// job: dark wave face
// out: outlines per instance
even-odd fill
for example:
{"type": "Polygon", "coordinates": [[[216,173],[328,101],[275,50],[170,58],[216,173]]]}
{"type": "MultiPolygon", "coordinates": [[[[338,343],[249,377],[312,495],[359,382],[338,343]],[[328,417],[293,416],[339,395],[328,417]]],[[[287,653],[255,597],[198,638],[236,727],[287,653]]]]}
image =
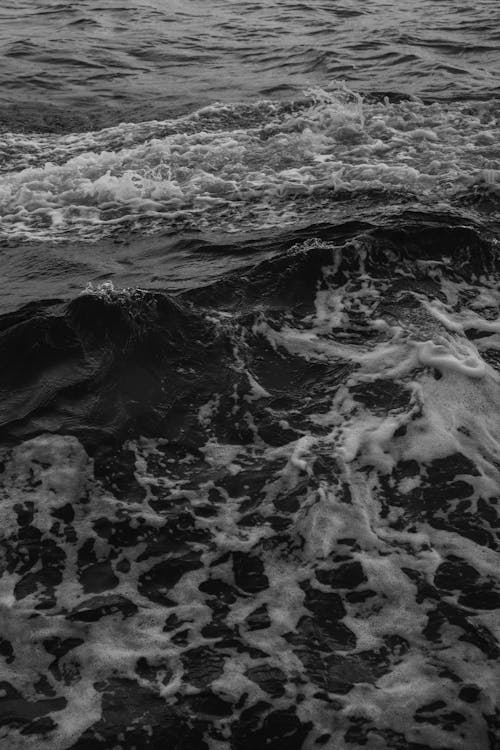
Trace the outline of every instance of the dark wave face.
{"type": "MultiPolygon", "coordinates": [[[[3,539],[0,580],[3,586],[1,655],[5,665],[1,720],[3,736],[20,747],[91,749],[122,747],[248,750],[264,746],[282,750],[325,747],[493,748],[498,732],[495,701],[500,651],[497,615],[500,604],[498,565],[500,418],[500,303],[497,241],[480,225],[456,216],[407,211],[388,221],[321,225],[259,239],[267,258],[176,293],[97,286],[72,299],[33,302],[0,317],[0,420],[3,539]]],[[[228,259],[243,250],[235,244],[224,248],[228,259]]]]}
{"type": "Polygon", "coordinates": [[[17,0],[0,13],[0,749],[32,750],[495,750],[500,744],[500,520],[499,11],[497,2],[255,2],[45,2],[17,0]]]}
{"type": "MultiPolygon", "coordinates": [[[[267,377],[278,377],[277,387],[286,387],[287,375],[272,374],[277,361],[285,355],[288,345],[273,340],[274,328],[293,323],[290,335],[298,338],[290,353],[297,359],[325,361],[324,340],[338,335],[342,343],[369,344],[372,336],[379,345],[381,321],[362,320],[384,309],[378,287],[415,308],[428,297],[436,319],[445,325],[443,272],[458,289],[461,281],[488,277],[490,287],[495,283],[498,262],[495,239],[486,240],[472,223],[468,227],[434,215],[409,214],[384,226],[353,224],[309,227],[290,236],[272,238],[275,247],[272,257],[247,269],[174,296],[135,288],[115,291],[111,282],[91,288],[69,301],[53,300],[30,303],[0,318],[0,355],[4,364],[0,379],[0,430],[7,441],[16,436],[30,437],[47,428],[73,433],[90,445],[140,435],[159,439],[174,431],[176,441],[218,388],[231,392],[243,376],[260,383],[260,397],[268,388],[267,377]],[[348,305],[356,307],[363,295],[359,288],[365,278],[376,287],[367,310],[361,304],[359,334],[343,313],[344,304],[336,300],[337,289],[347,289],[348,305]],[[260,376],[255,379],[249,374],[257,368],[260,376]],[[171,414],[177,414],[179,423],[172,423],[171,414]],[[304,327],[313,333],[300,334],[304,327]]],[[[344,377],[358,366],[346,348],[344,377]]],[[[448,329],[454,332],[457,326],[448,320],[448,329]]],[[[304,394],[299,380],[299,397],[304,394]]]]}
{"type": "Polygon", "coordinates": [[[238,101],[270,95],[287,97],[312,84],[322,85],[339,78],[363,92],[385,92],[449,99],[465,96],[484,99],[498,96],[500,11],[496,0],[481,0],[475,4],[444,0],[413,3],[403,0],[389,3],[378,0],[335,0],[293,3],[287,0],[253,2],[217,0],[208,5],[200,0],[179,1],[147,0],[132,3],[110,0],[103,4],[90,0],[72,4],[41,0],[17,0],[0,11],[0,83],[4,122],[16,122],[23,130],[30,121],[36,129],[85,129],[124,119],[153,119],[215,101],[238,101]]]}

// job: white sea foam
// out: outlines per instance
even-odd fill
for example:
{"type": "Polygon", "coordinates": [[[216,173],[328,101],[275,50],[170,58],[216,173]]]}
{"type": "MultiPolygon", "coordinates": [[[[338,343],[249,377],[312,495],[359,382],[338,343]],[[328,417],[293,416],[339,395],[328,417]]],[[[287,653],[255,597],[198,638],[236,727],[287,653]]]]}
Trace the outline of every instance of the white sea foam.
{"type": "Polygon", "coordinates": [[[112,234],[121,228],[157,231],[180,225],[230,230],[291,224],[299,213],[321,214],[330,205],[332,196],[346,192],[401,191],[424,203],[449,202],[456,193],[480,188],[495,194],[499,191],[498,150],[499,131],[494,107],[484,104],[464,108],[460,103],[425,104],[417,100],[398,102],[368,103],[345,89],[333,86],[330,91],[308,90],[304,104],[291,109],[269,102],[256,103],[247,118],[247,127],[236,105],[215,105],[178,121],[126,124],[98,132],[59,136],[0,134],[0,153],[4,153],[3,176],[0,188],[0,211],[4,236],[38,240],[64,238],[76,232],[81,239],[112,234]]]}
{"type": "MultiPolygon", "coordinates": [[[[58,725],[37,747],[64,750],[102,715],[101,686],[117,677],[135,681],[172,706],[204,693],[186,678],[185,656],[199,647],[215,648],[219,638],[205,629],[214,623],[212,606],[226,603],[206,593],[206,586],[218,582],[229,601],[225,624],[245,647],[233,648],[233,634],[223,649],[223,667],[208,688],[231,704],[232,720],[243,707],[268,699],[264,689],[248,676],[256,665],[277,670],[284,687],[272,708],[296,707],[301,720],[313,724],[306,749],[327,731],[336,750],[347,750],[346,732],[354,719],[369,721],[375,738],[390,730],[426,747],[490,747],[482,713],[491,713],[499,678],[498,661],[480,639],[499,639],[497,609],[460,604],[461,589],[440,591],[434,579],[441,566],[459,558],[484,582],[498,590],[498,551],[455,525],[464,485],[468,517],[479,521],[496,512],[500,482],[500,379],[488,360],[498,335],[498,291],[493,279],[441,281],[442,302],[428,301],[415,289],[391,307],[398,281],[412,282],[399,267],[387,278],[370,276],[368,263],[336,283],[340,260],[338,251],[319,279],[317,294],[308,314],[259,315],[251,331],[242,327],[234,338],[234,369],[242,381],[243,397],[235,387],[215,394],[193,412],[193,422],[206,436],[205,444],[168,458],[169,441],[138,438],[123,446],[131,459],[130,473],[143,495],[120,498],[119,485],[105,486],[94,477],[94,464],[74,437],[42,435],[4,452],[3,531],[5,544],[16,544],[20,510],[33,512],[31,527],[64,551],[64,563],[51,612],[39,608],[42,586],[17,590],[25,572],[5,573],[0,579],[1,634],[14,646],[16,661],[6,666],[5,679],[30,699],[37,699],[31,687],[43,672],[68,704],[57,711],[58,725]],[[282,359],[322,368],[324,383],[319,403],[308,408],[307,393],[282,417],[264,367],[257,375],[246,366],[242,348],[263,344],[263,338],[282,359]],[[90,543],[98,561],[111,560],[116,577],[112,590],[96,596],[83,588],[77,553],[90,543]],[[187,552],[196,558],[171,585],[158,580],[152,596],[139,583],[152,567],[187,552]],[[235,578],[234,557],[248,554],[257,560],[268,583],[244,592],[235,578]],[[414,719],[418,710],[441,701],[465,718],[452,729],[414,719]],[[306,598],[308,590],[342,608],[332,631],[324,635],[321,616],[312,615],[306,598]],[[50,670],[53,659],[40,645],[52,637],[82,639],[58,663],[64,678],[58,681],[50,670]],[[183,539],[183,526],[174,527],[167,551],[158,536],[178,513],[196,532],[191,542],[183,539]],[[91,623],[65,618],[79,607],[98,607],[107,600],[109,611],[91,623]],[[258,431],[265,418],[291,433],[276,445],[267,443],[258,431]],[[229,435],[239,412],[251,435],[241,443],[217,432],[221,422],[229,435]],[[98,532],[103,522],[118,530],[125,520],[132,536],[122,544],[98,532]],[[483,693],[479,704],[457,701],[461,685],[472,683],[483,693]],[[54,517],[69,502],[74,510],[73,536],[54,517]],[[436,638],[426,634],[439,601],[446,605],[436,638]],[[150,680],[135,671],[141,657],[160,670],[150,680]],[[345,562],[362,572],[362,584],[339,575],[345,562]],[[285,528],[274,528],[280,499],[288,502],[285,528]],[[461,463],[441,481],[430,476],[458,457],[461,463]],[[251,628],[247,619],[255,610],[267,612],[263,627],[251,628]],[[329,390],[328,373],[347,367],[350,373],[329,390]],[[119,610],[123,599],[137,607],[125,617],[119,610]],[[375,662],[392,649],[385,666],[377,673],[375,662]],[[303,654],[317,654],[322,637],[320,667],[303,654]],[[328,696],[315,680],[333,680],[328,696]],[[174,612],[177,618],[170,631],[164,623],[174,612]],[[386,390],[370,399],[370,389],[382,386],[386,390]],[[467,339],[473,329],[486,337],[467,339]],[[353,641],[341,642],[345,627],[353,641]],[[450,610],[457,621],[445,619],[450,610]]],[[[14,728],[7,736],[23,750],[33,745],[14,728]]],[[[229,718],[213,718],[223,737],[230,736],[229,718]]],[[[436,279],[436,266],[421,264],[420,273],[436,279]]],[[[93,291],[104,296],[117,293],[106,285],[93,291]]],[[[222,313],[226,326],[240,324],[222,313]]],[[[230,750],[230,740],[222,740],[219,747],[230,750]]],[[[376,738],[368,747],[382,747],[376,738]]]]}

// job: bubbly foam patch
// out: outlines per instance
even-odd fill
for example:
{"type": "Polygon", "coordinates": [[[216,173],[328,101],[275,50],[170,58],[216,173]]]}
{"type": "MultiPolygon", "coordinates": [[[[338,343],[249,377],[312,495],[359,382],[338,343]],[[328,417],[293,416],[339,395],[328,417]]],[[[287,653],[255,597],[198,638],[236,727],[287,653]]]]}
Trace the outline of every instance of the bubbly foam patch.
{"type": "Polygon", "coordinates": [[[420,101],[369,103],[344,88],[332,86],[330,91],[310,90],[302,101],[288,105],[266,101],[251,105],[213,105],[180,120],[122,125],[98,132],[59,136],[0,134],[0,153],[4,156],[0,203],[4,237],[39,240],[65,239],[77,232],[80,239],[108,236],[124,230],[161,231],[171,228],[223,229],[227,231],[289,225],[305,215],[318,219],[332,211],[332,203],[355,194],[401,194],[426,204],[449,205],[455,196],[498,195],[498,122],[493,104],[475,104],[465,108],[462,103],[425,104],[420,101]]]}
{"type": "MultiPolygon", "coordinates": [[[[433,265],[422,265],[418,283],[398,267],[390,277],[374,276],[363,265],[351,274],[341,269],[338,261],[324,269],[310,310],[265,313],[261,307],[250,322],[222,309],[210,311],[213,320],[233,331],[235,386],[221,379],[220,390],[193,411],[176,439],[131,439],[123,445],[95,450],[92,458],[75,437],[44,434],[2,451],[0,602],[1,707],[5,708],[0,736],[12,748],[111,747],[117,741],[124,746],[146,747],[152,742],[215,750],[241,750],[264,746],[286,735],[295,748],[414,747],[488,750],[498,712],[500,583],[498,563],[500,419],[496,407],[500,399],[497,352],[499,298],[494,277],[475,284],[441,267],[439,302],[422,292],[424,279],[437,279],[433,265]]],[[[92,291],[98,295],[116,294],[106,285],[92,291]]]]}

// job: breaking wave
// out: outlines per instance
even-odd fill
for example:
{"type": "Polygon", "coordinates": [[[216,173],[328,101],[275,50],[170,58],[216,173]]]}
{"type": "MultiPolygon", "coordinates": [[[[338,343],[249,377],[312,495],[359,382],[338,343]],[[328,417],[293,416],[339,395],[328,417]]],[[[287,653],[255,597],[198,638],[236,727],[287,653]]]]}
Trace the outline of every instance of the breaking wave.
{"type": "Polygon", "coordinates": [[[496,102],[424,102],[415,98],[365,98],[335,83],[328,89],[311,89],[294,102],[263,101],[244,105],[215,104],[178,119],[125,124],[95,132],[64,135],[1,133],[0,140],[3,173],[0,194],[2,238],[12,241],[65,241],[76,236],[80,240],[191,229],[228,232],[294,226],[298,216],[308,223],[331,219],[338,207],[364,198],[372,205],[419,203],[425,206],[476,205],[486,202],[487,212],[497,214],[499,186],[498,147],[499,133],[496,102]]]}
{"type": "Polygon", "coordinates": [[[346,750],[355,746],[401,750],[490,750],[499,736],[498,692],[500,647],[498,550],[500,465],[500,353],[498,107],[494,100],[428,102],[409,96],[358,95],[338,83],[291,100],[209,105],[183,117],[120,125],[81,134],[1,133],[0,232],[3,242],[4,291],[0,313],[0,459],[3,540],[0,552],[0,737],[19,750],[111,750],[119,746],[179,750],[346,750]]]}

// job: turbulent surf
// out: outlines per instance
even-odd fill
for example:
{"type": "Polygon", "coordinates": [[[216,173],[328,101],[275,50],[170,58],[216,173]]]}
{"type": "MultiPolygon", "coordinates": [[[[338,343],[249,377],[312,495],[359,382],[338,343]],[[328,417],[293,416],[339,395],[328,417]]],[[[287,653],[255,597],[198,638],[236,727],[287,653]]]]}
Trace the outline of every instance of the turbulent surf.
{"type": "MultiPolygon", "coordinates": [[[[465,45],[460,75],[446,96],[444,62],[418,91],[400,86],[412,63],[393,39],[390,53],[349,38],[353,17],[368,24],[369,12],[345,6],[338,16],[350,56],[376,50],[372,88],[365,69],[355,69],[349,83],[332,80],[319,10],[296,3],[289,18],[312,16],[324,67],[308,88],[299,86],[314,60],[300,50],[285,59],[283,82],[247,80],[246,97],[221,96],[189,106],[191,93],[176,92],[182,106],[165,115],[165,101],[152,102],[147,115],[82,125],[82,110],[55,127],[31,114],[22,127],[10,103],[0,116],[0,235],[2,242],[0,323],[0,744],[10,750],[258,750],[351,750],[493,750],[500,742],[500,416],[499,109],[487,66],[466,67],[490,54],[496,31],[489,28],[484,47],[465,45]],[[392,69],[397,86],[383,89],[381,80],[392,69]]],[[[29,47],[11,48],[28,65],[41,55],[36,35],[29,47]]],[[[60,58],[61,75],[67,87],[77,62],[60,58]]],[[[219,9],[210,23],[227,25],[232,9],[219,9]]],[[[428,70],[427,51],[416,66],[415,82],[428,70]]],[[[92,26],[99,41],[105,21],[97,13],[92,26]]],[[[134,82],[124,112],[139,101],[134,82]]],[[[441,45],[429,32],[420,49],[441,45]]],[[[465,9],[460,33],[464,38],[471,9],[465,9]]],[[[148,59],[144,38],[133,54],[148,59]]],[[[68,26],[91,22],[78,14],[68,26]]]]}
{"type": "Polygon", "coordinates": [[[439,748],[490,747],[498,728],[493,697],[498,681],[498,482],[499,419],[493,407],[500,396],[500,338],[497,246],[480,228],[441,216],[408,212],[382,225],[313,226],[270,258],[207,285],[177,294],[99,285],[72,299],[34,303],[2,316],[0,342],[3,360],[1,422],[3,448],[3,641],[6,723],[13,746],[104,748],[120,743],[125,747],[252,748],[264,743],[276,748],[369,746],[439,748]]]}

